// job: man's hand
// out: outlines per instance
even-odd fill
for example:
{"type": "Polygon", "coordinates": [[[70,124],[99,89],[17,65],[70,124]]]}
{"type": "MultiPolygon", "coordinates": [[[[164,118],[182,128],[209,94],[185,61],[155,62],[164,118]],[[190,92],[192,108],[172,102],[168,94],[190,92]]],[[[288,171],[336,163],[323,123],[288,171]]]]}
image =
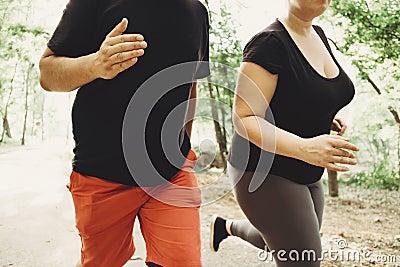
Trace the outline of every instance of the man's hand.
{"type": "Polygon", "coordinates": [[[143,36],[139,34],[122,34],[127,28],[128,23],[127,19],[123,19],[106,37],[99,51],[88,55],[84,55],[76,58],[55,55],[51,49],[47,47],[42,56],[39,63],[40,71],[40,83],[43,88],[48,91],[61,92],[70,92],[99,78],[108,79],[112,79],[121,72],[136,64],[139,57],[144,55],[144,50],[147,46],[143,36]]]}
{"type": "Polygon", "coordinates": [[[144,50],[147,46],[143,36],[139,34],[123,34],[127,28],[128,25],[128,21],[125,17],[106,37],[96,55],[94,70],[99,77],[105,79],[112,79],[120,73],[136,64],[139,57],[144,55],[144,50]]]}

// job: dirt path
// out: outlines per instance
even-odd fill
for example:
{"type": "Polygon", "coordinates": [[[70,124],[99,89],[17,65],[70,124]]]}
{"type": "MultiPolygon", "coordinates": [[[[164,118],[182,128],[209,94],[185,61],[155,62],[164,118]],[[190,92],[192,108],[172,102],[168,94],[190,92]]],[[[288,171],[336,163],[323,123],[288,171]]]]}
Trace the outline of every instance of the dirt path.
{"type": "MultiPolygon", "coordinates": [[[[72,267],[79,256],[80,242],[74,226],[74,217],[72,203],[69,193],[65,188],[70,170],[71,147],[58,142],[43,145],[22,147],[0,147],[0,266],[37,267],[49,266],[72,267]]],[[[337,249],[338,240],[345,239],[348,245],[344,250],[372,251],[371,257],[379,255],[396,256],[397,263],[380,263],[356,262],[324,261],[322,266],[400,266],[400,240],[396,239],[400,235],[399,212],[400,197],[398,192],[379,191],[341,188],[341,197],[334,199],[327,197],[322,239],[324,249],[337,249]]],[[[226,177],[208,173],[198,175],[201,184],[213,183],[202,191],[205,201],[211,203],[202,207],[201,213],[203,247],[202,251],[204,267],[223,266],[275,266],[269,263],[257,260],[257,250],[237,238],[230,238],[222,243],[219,253],[212,252],[209,248],[209,224],[212,214],[218,214],[231,218],[243,218],[242,214],[230,193],[223,198],[216,201],[212,201],[229,191],[229,185],[226,177]]],[[[145,266],[142,260],[145,256],[144,244],[136,225],[135,231],[137,251],[134,256],[138,258],[127,263],[126,267],[145,266]]]]}
{"type": "MultiPolygon", "coordinates": [[[[340,197],[334,199],[325,194],[325,206],[323,224],[321,231],[323,248],[325,252],[322,266],[334,267],[339,266],[400,266],[400,192],[396,191],[362,189],[340,185],[340,197]]],[[[222,243],[221,250],[225,253],[235,251],[231,254],[236,258],[240,258],[239,265],[214,265],[217,266],[270,266],[253,260],[255,252],[247,250],[247,245],[240,242],[233,245],[234,237],[222,243]],[[246,248],[246,250],[238,251],[236,245],[246,248]]],[[[203,218],[213,213],[217,213],[229,218],[244,218],[233,196],[230,192],[222,199],[208,206],[203,207],[203,218]]],[[[225,176],[200,174],[199,179],[204,183],[213,183],[217,177],[225,180],[225,176]]],[[[325,192],[327,192],[327,187],[325,183],[325,192]]]]}

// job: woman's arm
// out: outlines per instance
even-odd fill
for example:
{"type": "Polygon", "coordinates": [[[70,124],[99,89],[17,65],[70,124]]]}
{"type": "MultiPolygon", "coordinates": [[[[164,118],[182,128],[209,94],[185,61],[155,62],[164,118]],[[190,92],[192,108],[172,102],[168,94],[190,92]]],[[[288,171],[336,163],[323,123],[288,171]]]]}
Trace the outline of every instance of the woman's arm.
{"type": "Polygon", "coordinates": [[[278,80],[278,75],[274,75],[255,63],[248,62],[244,62],[241,66],[235,97],[233,112],[233,120],[237,133],[241,136],[249,140],[256,145],[265,150],[281,155],[301,160],[314,165],[323,167],[337,171],[348,171],[347,167],[338,166],[333,163],[349,164],[354,165],[356,163],[354,154],[343,149],[347,149],[357,151],[357,147],[349,142],[346,138],[339,136],[324,135],[311,138],[303,138],[281,129],[268,122],[264,119],[265,113],[274,94],[278,80]]]}
{"type": "Polygon", "coordinates": [[[72,91],[98,78],[111,79],[121,72],[129,68],[135,64],[140,56],[144,55],[144,50],[147,46],[142,35],[134,34],[122,34],[126,29],[129,22],[124,18],[106,37],[98,52],[88,55],[76,58],[72,58],[60,56],[56,56],[52,50],[47,47],[39,62],[40,72],[40,82],[42,87],[48,91],[67,92],[72,91]]]}

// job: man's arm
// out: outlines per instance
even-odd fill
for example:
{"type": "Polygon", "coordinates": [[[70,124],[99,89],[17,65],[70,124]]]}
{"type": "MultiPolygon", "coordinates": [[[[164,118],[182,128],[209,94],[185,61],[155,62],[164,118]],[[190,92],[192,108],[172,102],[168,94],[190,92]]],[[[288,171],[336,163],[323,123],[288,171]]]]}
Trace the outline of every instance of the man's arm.
{"type": "Polygon", "coordinates": [[[39,63],[40,73],[40,83],[43,88],[48,91],[65,92],[70,92],[98,78],[111,79],[118,75],[121,72],[135,65],[139,57],[144,55],[144,50],[148,45],[144,41],[144,37],[138,34],[123,34],[127,27],[128,23],[127,19],[123,19],[106,37],[99,50],[95,53],[75,58],[64,57],[55,55],[51,49],[47,48],[41,58],[39,63]]]}
{"type": "Polygon", "coordinates": [[[193,122],[196,108],[197,87],[197,82],[193,82],[192,88],[191,88],[189,104],[186,119],[187,122],[185,126],[186,127],[186,131],[190,139],[191,135],[193,122]]]}

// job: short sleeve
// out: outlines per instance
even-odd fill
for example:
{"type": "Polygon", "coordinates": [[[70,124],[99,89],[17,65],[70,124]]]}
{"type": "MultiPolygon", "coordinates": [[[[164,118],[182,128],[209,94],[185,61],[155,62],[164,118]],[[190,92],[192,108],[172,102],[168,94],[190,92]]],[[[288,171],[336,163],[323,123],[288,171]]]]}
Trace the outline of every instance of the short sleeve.
{"type": "Polygon", "coordinates": [[[254,36],[247,44],[244,49],[243,54],[243,62],[251,62],[261,66],[268,71],[273,74],[279,74],[283,69],[283,65],[284,53],[282,52],[283,46],[277,37],[270,32],[261,32],[254,36]]]}
{"type": "Polygon", "coordinates": [[[70,0],[63,12],[62,17],[52,36],[47,45],[55,54],[60,56],[77,57],[89,54],[94,52],[94,34],[97,20],[95,17],[97,13],[97,0],[70,0]]]}
{"type": "Polygon", "coordinates": [[[203,8],[204,12],[204,23],[203,25],[201,43],[199,51],[199,62],[198,62],[195,74],[195,79],[201,79],[209,76],[210,74],[209,53],[209,33],[210,27],[208,14],[207,10],[204,6],[203,8]]]}

